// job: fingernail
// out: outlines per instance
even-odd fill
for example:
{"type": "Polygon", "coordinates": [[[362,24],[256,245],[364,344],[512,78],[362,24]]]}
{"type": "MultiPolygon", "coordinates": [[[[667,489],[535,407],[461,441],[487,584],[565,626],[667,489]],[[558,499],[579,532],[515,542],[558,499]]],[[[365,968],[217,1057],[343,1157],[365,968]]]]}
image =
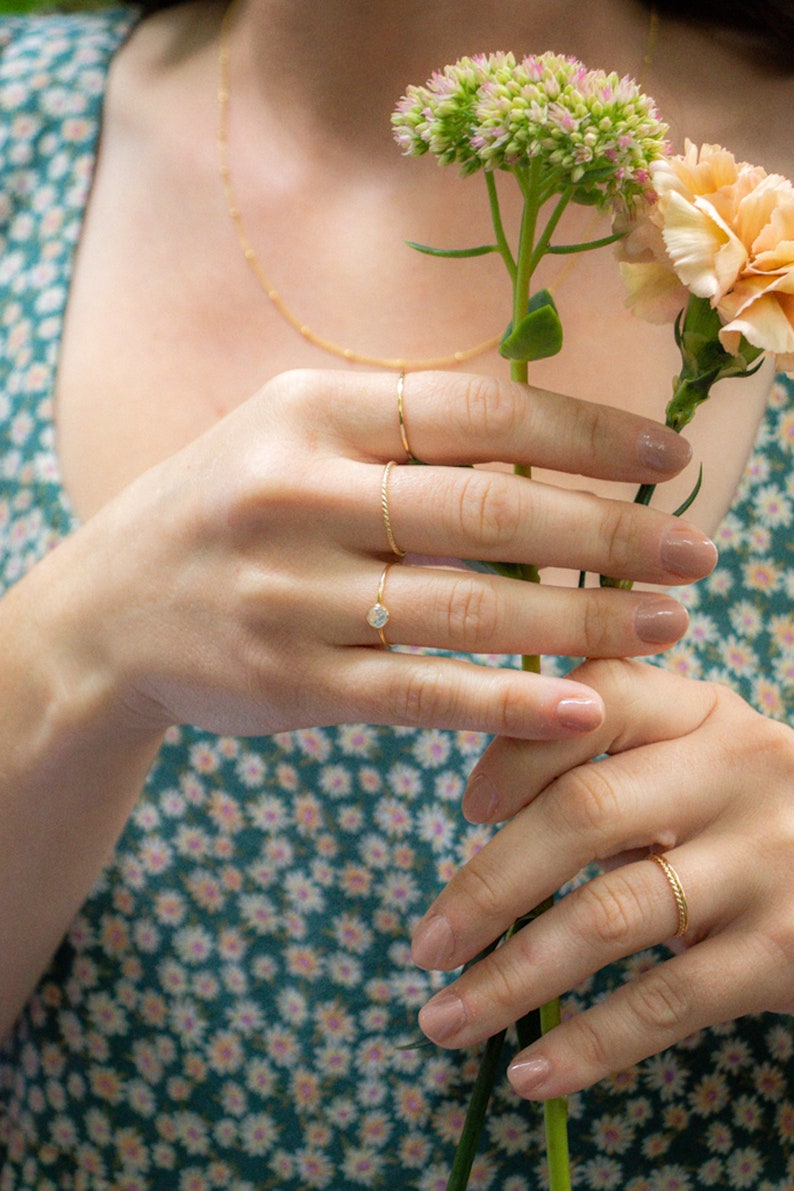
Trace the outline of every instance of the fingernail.
{"type": "Polygon", "coordinates": [[[475,773],[470,780],[465,791],[462,803],[462,811],[465,818],[471,823],[484,823],[490,821],[495,815],[498,799],[496,788],[487,776],[481,773],[475,773]]]}
{"type": "Polygon", "coordinates": [[[544,1084],[551,1072],[551,1064],[547,1058],[537,1057],[538,1058],[524,1059],[519,1058],[509,1065],[507,1074],[512,1087],[519,1095],[528,1096],[535,1096],[541,1093],[544,1084]]]}
{"type": "Polygon", "coordinates": [[[557,704],[556,713],[559,724],[563,727],[579,731],[591,731],[600,726],[603,720],[603,706],[600,700],[590,697],[583,696],[564,698],[557,704]]]}
{"type": "Polygon", "coordinates": [[[662,473],[678,473],[692,458],[692,449],[689,443],[673,431],[662,427],[654,427],[640,433],[637,442],[637,455],[643,465],[662,473]]]}
{"type": "Polygon", "coordinates": [[[670,529],[662,538],[660,555],[663,566],[672,573],[683,578],[699,578],[709,574],[716,564],[718,556],[714,543],[692,527],[682,526],[670,529]]]}
{"type": "Polygon", "coordinates": [[[454,952],[455,940],[450,924],[443,914],[434,914],[419,923],[412,941],[412,957],[417,966],[430,970],[443,968],[448,965],[454,952]]]}
{"type": "Polygon", "coordinates": [[[440,1043],[454,1035],[466,1022],[467,1016],[464,1004],[458,995],[453,992],[445,990],[428,1002],[420,1012],[419,1023],[422,1030],[431,1040],[440,1043]]]}
{"type": "Polygon", "coordinates": [[[635,613],[634,626],[637,635],[641,641],[651,644],[675,643],[684,634],[688,626],[689,618],[685,609],[675,601],[662,597],[644,600],[635,613]]]}

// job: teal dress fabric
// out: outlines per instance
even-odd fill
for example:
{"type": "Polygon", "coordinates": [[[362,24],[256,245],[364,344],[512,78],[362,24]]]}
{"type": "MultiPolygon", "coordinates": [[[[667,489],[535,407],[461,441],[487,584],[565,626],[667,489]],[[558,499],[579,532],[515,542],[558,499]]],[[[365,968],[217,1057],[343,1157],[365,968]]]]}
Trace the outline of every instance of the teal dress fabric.
{"type": "MultiPolygon", "coordinates": [[[[489,832],[463,822],[459,809],[464,780],[485,742],[474,733],[388,729],[354,725],[251,740],[220,738],[187,729],[173,730],[116,850],[0,1055],[0,1191],[243,1191],[376,1188],[442,1191],[479,1055],[413,1047],[416,1011],[441,981],[412,967],[408,943],[411,926],[445,880],[483,844],[489,832]]],[[[76,526],[58,472],[53,425],[54,378],[72,264],[93,169],[108,64],[130,26],[128,14],[0,20],[0,585],[5,590],[76,526]]],[[[670,1191],[708,1187],[779,1191],[794,1186],[794,1031],[791,1018],[766,1015],[724,1024],[570,1099],[575,1188],[670,1191]]],[[[740,489],[717,537],[723,555],[715,575],[687,595],[692,631],[661,663],[687,675],[725,681],[761,710],[785,719],[794,681],[794,569],[792,563],[794,387],[778,382],[740,489]]],[[[546,1185],[539,1111],[514,1097],[501,1078],[470,1184],[479,1191],[526,1191],[546,1185]]],[[[647,951],[589,981],[566,1000],[570,1012],[585,1006],[658,958],[647,951]]],[[[511,659],[481,658],[482,665],[511,664],[511,659]]]]}

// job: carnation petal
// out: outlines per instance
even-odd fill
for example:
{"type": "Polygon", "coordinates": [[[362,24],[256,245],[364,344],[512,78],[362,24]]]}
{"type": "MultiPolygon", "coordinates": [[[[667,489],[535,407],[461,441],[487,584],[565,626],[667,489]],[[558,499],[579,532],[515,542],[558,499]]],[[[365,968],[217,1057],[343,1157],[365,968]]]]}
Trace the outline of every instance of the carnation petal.
{"type": "Polygon", "coordinates": [[[687,291],[673,270],[656,261],[620,262],[620,269],[626,291],[626,305],[635,315],[651,323],[672,323],[686,305],[688,297],[687,291]]]}
{"type": "Polygon", "coordinates": [[[794,354],[794,298],[790,295],[779,295],[766,292],[752,302],[746,303],[742,312],[723,326],[719,335],[720,341],[726,350],[734,354],[738,351],[739,340],[742,335],[754,346],[773,353],[777,356],[794,354]]]}
{"type": "Polygon", "coordinates": [[[740,240],[730,230],[725,228],[716,213],[705,204],[706,209],[702,209],[678,194],[670,193],[665,213],[663,233],[666,248],[677,274],[688,288],[697,296],[716,300],[730,288],[746,263],[747,253],[740,240]]]}

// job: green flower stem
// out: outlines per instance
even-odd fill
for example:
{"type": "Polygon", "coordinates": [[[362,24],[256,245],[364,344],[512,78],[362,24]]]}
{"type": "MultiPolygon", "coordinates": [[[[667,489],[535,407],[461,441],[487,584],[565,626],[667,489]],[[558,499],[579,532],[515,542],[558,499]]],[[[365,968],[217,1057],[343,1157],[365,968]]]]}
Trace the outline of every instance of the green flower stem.
{"type": "Polygon", "coordinates": [[[516,265],[504,230],[495,178],[493,171],[485,171],[485,178],[488,192],[491,215],[498,250],[505,264],[511,278],[515,283],[516,271],[516,265]]]}
{"type": "Polygon", "coordinates": [[[448,1181],[446,1191],[465,1191],[475,1156],[482,1126],[484,1120],[504,1042],[506,1031],[504,1030],[488,1039],[486,1043],[461,1134],[448,1181]]]}

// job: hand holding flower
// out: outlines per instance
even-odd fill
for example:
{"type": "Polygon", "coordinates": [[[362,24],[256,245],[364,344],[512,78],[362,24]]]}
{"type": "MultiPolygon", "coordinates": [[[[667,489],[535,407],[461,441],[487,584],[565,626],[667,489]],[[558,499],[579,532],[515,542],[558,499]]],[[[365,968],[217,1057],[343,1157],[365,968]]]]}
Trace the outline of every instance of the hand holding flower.
{"type": "Polygon", "coordinates": [[[637,976],[602,1002],[569,1019],[513,1061],[509,1078],[520,1095],[543,1100],[573,1092],[663,1049],[699,1029],[748,1013],[794,1011],[794,879],[790,861],[794,838],[794,807],[790,794],[794,769],[794,731],[760,715],[724,686],[687,680],[640,662],[602,661],[585,663],[573,674],[599,692],[608,710],[603,727],[586,740],[525,745],[504,739],[493,742],[471,776],[464,806],[472,822],[512,820],[450,883],[426,914],[414,936],[414,959],[422,966],[450,969],[473,958],[515,917],[573,877],[590,861],[605,863],[604,871],[566,896],[428,1003],[419,1020],[429,1036],[443,1046],[471,1046],[551,997],[565,993],[601,967],[669,939],[676,927],[676,908],[662,873],[643,858],[654,845],[670,856],[690,899],[690,925],[677,955],[637,976]],[[608,756],[592,764],[593,745],[608,756]]]}

